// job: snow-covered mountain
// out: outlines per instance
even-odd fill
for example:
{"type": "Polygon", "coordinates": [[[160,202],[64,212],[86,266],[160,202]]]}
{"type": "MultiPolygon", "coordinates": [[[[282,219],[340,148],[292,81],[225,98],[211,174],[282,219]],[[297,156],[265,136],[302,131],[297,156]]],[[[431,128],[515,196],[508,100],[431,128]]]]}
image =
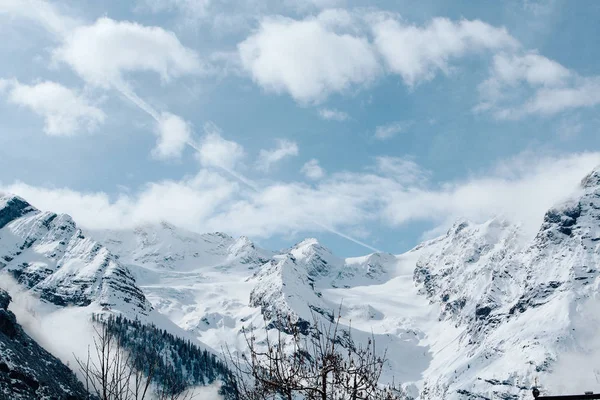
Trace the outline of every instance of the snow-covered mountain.
{"type": "MultiPolygon", "coordinates": [[[[378,254],[346,259],[336,256],[314,239],[308,239],[278,253],[261,249],[245,237],[234,238],[222,233],[197,234],[166,224],[141,226],[131,231],[91,231],[82,233],[68,217],[37,211],[22,199],[4,196],[0,212],[0,255],[2,266],[51,303],[85,305],[90,301],[126,305],[132,313],[161,313],[187,334],[217,350],[225,346],[244,351],[243,327],[260,326],[266,321],[271,329],[284,328],[277,320],[288,317],[302,329],[308,331],[314,319],[326,323],[341,311],[341,323],[359,343],[374,335],[379,349],[387,349],[388,362],[383,379],[403,382],[408,391],[421,399],[528,399],[536,379],[542,387],[556,388],[571,357],[590,362],[600,348],[588,327],[599,328],[598,309],[600,238],[600,168],[586,177],[571,200],[548,211],[535,238],[525,237],[520,226],[498,217],[481,224],[458,220],[443,236],[420,245],[403,255],[378,254]]],[[[587,363],[582,375],[600,367],[587,363]]]]}
{"type": "Polygon", "coordinates": [[[0,399],[22,400],[33,399],[70,399],[74,400],[87,398],[86,389],[71,370],[58,359],[41,347],[38,343],[25,333],[12,312],[7,309],[12,300],[8,293],[0,289],[0,399]]]}
{"type": "Polygon", "coordinates": [[[103,307],[117,307],[120,311],[132,315],[147,315],[152,307],[136,284],[132,276],[105,247],[82,233],[70,216],[38,211],[23,199],[15,196],[0,196],[0,268],[8,272],[20,283],[32,289],[43,299],[58,306],[74,305],[79,306],[88,306],[93,302],[103,307]]]}

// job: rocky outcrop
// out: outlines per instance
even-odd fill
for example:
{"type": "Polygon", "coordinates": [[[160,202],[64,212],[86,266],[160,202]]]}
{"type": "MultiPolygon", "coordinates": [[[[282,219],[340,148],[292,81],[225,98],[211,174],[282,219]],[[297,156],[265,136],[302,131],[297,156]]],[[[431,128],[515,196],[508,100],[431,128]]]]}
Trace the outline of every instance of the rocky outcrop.
{"type": "Polygon", "coordinates": [[[11,300],[9,295],[4,291],[0,289],[0,399],[23,400],[53,399],[62,400],[79,400],[87,399],[87,392],[71,370],[58,359],[52,355],[26,334],[18,323],[14,314],[7,309],[11,300]]]}
{"type": "Polygon", "coordinates": [[[131,274],[108,249],[85,235],[76,225],[71,216],[39,211],[22,199],[15,196],[0,196],[0,269],[10,273],[19,283],[35,291],[43,300],[61,306],[88,306],[93,302],[112,308],[117,308],[126,313],[147,315],[151,308],[143,293],[137,286],[135,280],[131,274]]]}

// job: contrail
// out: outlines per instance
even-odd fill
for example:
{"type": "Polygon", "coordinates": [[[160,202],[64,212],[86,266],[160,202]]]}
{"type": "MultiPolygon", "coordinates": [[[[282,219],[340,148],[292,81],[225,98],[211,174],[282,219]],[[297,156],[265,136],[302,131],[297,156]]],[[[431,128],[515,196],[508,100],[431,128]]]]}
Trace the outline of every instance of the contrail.
{"type": "Polygon", "coordinates": [[[312,220],[310,221],[331,233],[332,233],[357,244],[378,253],[382,253],[382,251],[368,244],[343,233],[331,227],[325,225],[315,220],[310,219],[312,220]]]}
{"type": "MultiPolygon", "coordinates": [[[[156,122],[160,122],[161,117],[160,113],[144,100],[141,98],[124,83],[112,82],[114,88],[126,98],[143,111],[153,118],[156,122]]],[[[380,253],[380,250],[351,236],[337,230],[311,218],[308,218],[309,221],[322,229],[370,250],[376,252],[380,253]]],[[[216,166],[246,186],[256,193],[260,193],[260,188],[256,183],[231,169],[221,166],[216,166]]],[[[185,143],[200,154],[200,146],[190,140],[185,143]]]]}
{"type": "Polygon", "coordinates": [[[125,83],[119,82],[111,82],[114,88],[126,98],[143,111],[152,117],[156,122],[160,122],[160,113],[156,110],[150,105],[131,90],[125,83]]]}
{"type": "MultiPolygon", "coordinates": [[[[60,40],[65,40],[67,34],[82,23],[79,21],[57,14],[53,9],[46,7],[44,3],[33,0],[29,0],[33,14],[23,15],[24,17],[32,19],[39,23],[60,40]]],[[[143,111],[153,118],[157,122],[161,122],[161,113],[141,98],[124,82],[120,80],[109,82],[113,88],[143,111]]],[[[325,230],[375,252],[381,252],[381,251],[365,243],[314,220],[309,218],[308,220],[325,230]]],[[[220,168],[233,177],[244,184],[255,192],[260,193],[259,187],[252,181],[234,171],[221,166],[220,168]]],[[[11,6],[17,5],[19,0],[4,0],[10,13],[11,6]]],[[[199,152],[199,147],[191,141],[185,142],[195,150],[199,152]]]]}
{"type": "MultiPolygon", "coordinates": [[[[354,238],[335,229],[311,218],[308,218],[309,221],[327,231],[343,238],[368,249],[378,253],[382,252],[382,251],[366,243],[354,238]]],[[[244,184],[249,188],[255,192],[260,194],[260,188],[256,183],[240,174],[223,166],[218,167],[236,179],[244,184]]],[[[200,152],[200,148],[194,143],[188,140],[187,144],[195,150],[200,152]]]]}

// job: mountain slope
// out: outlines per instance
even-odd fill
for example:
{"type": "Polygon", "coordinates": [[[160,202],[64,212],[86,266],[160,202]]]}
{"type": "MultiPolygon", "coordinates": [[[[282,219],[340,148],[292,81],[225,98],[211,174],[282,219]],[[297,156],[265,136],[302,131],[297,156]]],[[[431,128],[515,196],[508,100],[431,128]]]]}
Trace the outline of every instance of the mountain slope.
{"type": "MultiPolygon", "coordinates": [[[[192,262],[173,263],[165,270],[159,258],[128,259],[130,269],[153,278],[139,281],[153,304],[175,322],[215,348],[226,344],[234,348],[244,348],[240,333],[242,326],[261,325],[263,316],[272,327],[285,326],[275,321],[289,316],[307,331],[315,315],[324,323],[341,309],[343,326],[350,327],[357,342],[374,334],[382,349],[387,347],[389,361],[384,379],[405,381],[415,396],[419,391],[421,399],[506,398],[528,398],[536,377],[544,384],[552,382],[554,370],[564,352],[586,347],[586,338],[575,335],[583,314],[589,312],[588,299],[593,298],[598,286],[597,272],[600,219],[600,181],[597,170],[587,178],[573,200],[548,212],[537,236],[530,240],[522,236],[520,227],[499,218],[481,224],[459,221],[442,237],[425,243],[401,256],[377,254],[345,260],[334,255],[314,239],[308,239],[278,254],[259,252],[261,256],[251,255],[241,264],[230,250],[235,239],[223,236],[210,251],[201,250],[192,262]],[[218,248],[220,259],[215,261],[213,248],[218,248]]],[[[123,258],[140,252],[138,245],[121,243],[114,251],[123,258]]],[[[146,227],[150,231],[162,228],[146,227]]]]}
{"type": "Polygon", "coordinates": [[[441,307],[440,319],[451,321],[464,329],[459,339],[461,347],[451,365],[442,365],[425,383],[425,396],[451,398],[453,393],[475,397],[483,393],[508,398],[521,398],[537,377],[542,384],[553,385],[557,377],[555,371],[564,355],[587,348],[591,337],[580,334],[583,315],[593,315],[599,286],[598,269],[600,258],[600,189],[599,172],[595,171],[583,180],[581,190],[571,200],[548,211],[536,237],[524,246],[518,245],[518,228],[505,225],[499,232],[498,227],[504,225],[495,221],[479,226],[459,226],[450,231],[446,238],[435,244],[439,249],[418,261],[414,278],[429,299],[441,307]]]}
{"type": "Polygon", "coordinates": [[[84,387],[77,379],[73,372],[26,334],[18,323],[13,313],[7,310],[11,300],[6,291],[0,290],[0,399],[54,399],[77,400],[87,399],[87,394],[84,387]]]}
{"type": "Polygon", "coordinates": [[[20,281],[56,304],[72,303],[83,305],[96,298],[103,303],[133,305],[129,311],[157,319],[168,317],[161,324],[176,324],[170,330],[182,329],[179,335],[200,340],[216,350],[226,345],[234,351],[245,351],[242,327],[268,325],[269,329],[285,329],[281,320],[289,318],[308,334],[314,321],[328,324],[340,311],[342,329],[351,333],[357,343],[374,338],[382,354],[385,349],[388,358],[382,380],[402,382],[410,394],[421,399],[529,399],[536,378],[544,388],[556,390],[573,355],[586,365],[600,355],[600,344],[594,335],[600,325],[598,316],[600,245],[600,170],[596,170],[583,180],[580,190],[567,202],[548,210],[534,239],[523,236],[520,226],[497,217],[482,224],[459,220],[446,234],[400,255],[377,253],[349,259],[338,258],[313,238],[276,253],[257,248],[247,237],[236,238],[220,233],[198,235],[167,224],[141,226],[131,231],[97,231],[87,233],[100,242],[85,238],[68,217],[39,212],[19,198],[4,198],[0,212],[0,255],[3,263],[20,281]],[[155,308],[132,296],[132,291],[141,293],[155,308]]]}
{"type": "Polygon", "coordinates": [[[43,299],[58,306],[74,305],[79,306],[87,306],[94,302],[99,305],[118,309],[122,312],[138,315],[148,315],[151,305],[136,285],[133,277],[108,250],[97,242],[85,236],[68,215],[60,215],[50,212],[41,212],[19,197],[13,196],[0,196],[0,269],[8,272],[20,283],[32,289],[43,299]]]}

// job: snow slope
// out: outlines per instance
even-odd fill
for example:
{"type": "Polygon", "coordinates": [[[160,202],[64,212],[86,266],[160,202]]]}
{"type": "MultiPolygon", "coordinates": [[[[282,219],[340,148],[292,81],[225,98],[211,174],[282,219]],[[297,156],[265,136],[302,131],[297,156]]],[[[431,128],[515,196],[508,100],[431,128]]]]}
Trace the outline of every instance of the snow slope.
{"type": "MultiPolygon", "coordinates": [[[[93,313],[105,312],[122,314],[128,318],[153,324],[176,335],[194,341],[200,348],[206,348],[193,335],[178,326],[165,316],[154,310],[128,268],[121,263],[118,257],[82,231],[68,215],[39,211],[20,197],[0,194],[0,288],[9,283],[5,274],[15,279],[46,303],[44,307],[36,307],[36,313],[46,321],[52,320],[52,313],[58,321],[71,321],[75,319],[83,319],[82,323],[87,323],[93,313]]],[[[64,362],[69,360],[74,350],[59,349],[64,362]]]]}
{"type": "Polygon", "coordinates": [[[90,238],[85,236],[68,215],[39,211],[22,199],[15,196],[0,196],[0,269],[10,273],[20,283],[30,288],[39,294],[41,298],[58,306],[74,305],[79,306],[87,306],[93,303],[103,306],[114,308],[131,315],[148,315],[152,307],[143,294],[136,285],[133,277],[106,248],[90,238]]]}
{"type": "MultiPolygon", "coordinates": [[[[67,216],[52,218],[50,239],[45,239],[47,215],[22,204],[0,213],[0,257],[5,257],[7,269],[23,271],[21,281],[44,295],[51,300],[53,291],[63,299],[65,290],[52,282],[63,281],[76,288],[67,292],[83,293],[70,299],[104,298],[103,290],[90,285],[82,289],[77,279],[68,278],[73,274],[88,276],[109,275],[110,268],[94,262],[96,254],[108,254],[114,268],[131,273],[130,279],[154,307],[156,318],[163,317],[217,351],[224,346],[244,351],[243,327],[262,326],[264,319],[273,330],[285,326],[277,321],[288,317],[306,332],[314,321],[326,323],[341,311],[341,323],[359,343],[373,335],[380,350],[388,349],[384,380],[402,382],[409,392],[421,399],[528,399],[536,379],[544,390],[558,391],[565,388],[557,384],[568,380],[564,371],[578,371],[579,377],[599,369],[594,360],[600,356],[600,341],[595,336],[599,324],[598,311],[600,236],[600,170],[596,170],[583,180],[580,190],[567,202],[548,210],[534,239],[523,236],[520,225],[498,218],[479,224],[460,220],[443,236],[420,245],[403,255],[377,254],[345,259],[336,256],[312,238],[283,251],[271,252],[258,248],[247,238],[234,238],[221,233],[195,234],[167,224],[141,226],[131,231],[98,231],[85,233],[102,244],[84,244],[75,232],[59,243],[67,216]],[[66,276],[58,274],[63,264],[51,260],[64,258],[65,253],[79,261],[66,276]],[[17,255],[18,249],[32,237],[35,242],[17,255]],[[26,255],[27,268],[17,259],[26,255]],[[79,249],[68,253],[62,248],[79,249]]],[[[593,376],[584,382],[591,386],[571,388],[576,392],[599,389],[593,376]]],[[[137,307],[142,313],[150,308],[140,301],[137,307]]],[[[127,295],[111,286],[115,297],[127,295]]]]}

